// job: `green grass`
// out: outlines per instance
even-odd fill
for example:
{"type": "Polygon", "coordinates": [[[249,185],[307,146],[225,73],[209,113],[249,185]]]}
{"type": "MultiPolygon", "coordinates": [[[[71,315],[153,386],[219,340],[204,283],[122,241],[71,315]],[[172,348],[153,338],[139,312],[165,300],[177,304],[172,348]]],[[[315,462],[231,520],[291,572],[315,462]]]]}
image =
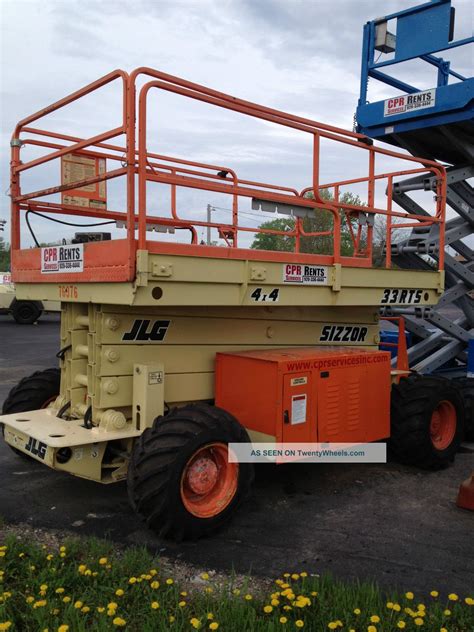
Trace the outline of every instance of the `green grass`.
{"type": "Polygon", "coordinates": [[[94,540],[69,540],[58,550],[50,550],[33,542],[25,543],[10,535],[0,546],[0,631],[69,632],[120,630],[143,632],[177,631],[198,629],[234,632],[280,631],[301,629],[322,632],[330,629],[361,632],[424,631],[472,632],[474,628],[474,600],[468,595],[428,595],[436,586],[426,586],[427,598],[409,594],[383,594],[374,584],[342,583],[327,576],[319,577],[303,573],[277,578],[267,591],[249,577],[244,581],[231,577],[225,581],[216,581],[204,574],[202,583],[183,584],[160,567],[160,560],[153,559],[146,550],[138,548],[116,551],[110,543],[94,540]]]}

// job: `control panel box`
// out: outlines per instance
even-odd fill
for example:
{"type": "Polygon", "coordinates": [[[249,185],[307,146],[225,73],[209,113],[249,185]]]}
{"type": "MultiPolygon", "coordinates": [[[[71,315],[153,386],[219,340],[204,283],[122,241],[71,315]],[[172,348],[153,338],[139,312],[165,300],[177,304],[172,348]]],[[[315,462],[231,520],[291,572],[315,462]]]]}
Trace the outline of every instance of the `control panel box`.
{"type": "Polygon", "coordinates": [[[266,436],[260,437],[262,441],[273,438],[278,442],[369,442],[387,438],[390,432],[390,403],[391,373],[390,352],[334,347],[305,347],[216,354],[216,405],[230,412],[247,429],[266,436]]]}

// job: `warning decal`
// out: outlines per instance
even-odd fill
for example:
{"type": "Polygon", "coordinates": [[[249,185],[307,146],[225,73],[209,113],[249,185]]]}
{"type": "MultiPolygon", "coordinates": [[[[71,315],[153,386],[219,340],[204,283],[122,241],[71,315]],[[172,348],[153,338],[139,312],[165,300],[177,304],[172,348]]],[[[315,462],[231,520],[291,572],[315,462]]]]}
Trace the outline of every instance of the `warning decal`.
{"type": "Polygon", "coordinates": [[[389,99],[384,101],[384,117],[407,113],[413,111],[433,107],[435,104],[436,89],[431,89],[426,91],[403,95],[389,99]]]}
{"type": "Polygon", "coordinates": [[[74,245],[51,246],[41,248],[41,273],[71,273],[82,272],[84,263],[83,248],[83,244],[72,244],[74,245]]]}
{"type": "Polygon", "coordinates": [[[283,283],[289,283],[311,285],[328,285],[328,268],[324,266],[307,265],[299,264],[284,264],[283,271],[283,283]]]}
{"type": "Polygon", "coordinates": [[[291,424],[293,425],[307,422],[306,421],[307,397],[305,393],[300,395],[295,395],[292,397],[291,416],[291,424]]]}
{"type": "MultiPolygon", "coordinates": [[[[106,170],[106,159],[97,157],[71,153],[62,156],[61,163],[61,184],[74,184],[104,174],[106,170]]],[[[106,181],[100,181],[65,191],[62,194],[62,200],[63,204],[73,205],[88,208],[106,209],[106,181]]]]}

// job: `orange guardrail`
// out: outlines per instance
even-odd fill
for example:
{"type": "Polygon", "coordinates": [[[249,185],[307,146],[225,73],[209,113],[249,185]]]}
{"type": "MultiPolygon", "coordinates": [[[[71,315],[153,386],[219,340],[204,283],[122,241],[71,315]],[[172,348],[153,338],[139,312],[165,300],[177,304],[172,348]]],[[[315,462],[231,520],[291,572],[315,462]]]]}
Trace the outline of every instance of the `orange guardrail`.
{"type": "MultiPolygon", "coordinates": [[[[391,267],[391,243],[393,230],[438,224],[440,233],[439,270],[444,267],[444,232],[446,189],[445,168],[437,163],[376,146],[365,136],[243,100],[149,68],[138,68],[130,74],[116,70],[19,122],[14,131],[11,142],[12,270],[16,282],[54,282],[62,279],[61,273],[41,275],[39,249],[21,247],[21,215],[32,212],[95,218],[118,222],[127,227],[127,238],[87,244],[84,271],[67,274],[67,281],[128,281],[134,279],[136,250],[215,257],[323,264],[339,263],[357,267],[371,267],[373,263],[373,219],[377,216],[386,216],[385,239],[385,267],[391,267]],[[312,184],[300,191],[296,188],[239,178],[237,172],[230,167],[147,151],[148,96],[151,90],[168,92],[309,134],[312,139],[312,184]],[[36,121],[100,89],[114,81],[120,82],[122,90],[122,117],[119,125],[89,138],[84,138],[32,126],[36,121]],[[101,160],[105,166],[92,176],[28,192],[22,191],[21,178],[24,173],[70,155],[101,160]],[[328,183],[320,182],[321,143],[322,139],[355,148],[367,157],[367,176],[328,183]],[[435,177],[436,185],[434,210],[432,214],[416,215],[393,209],[393,179],[423,173],[435,177]],[[177,207],[177,191],[180,187],[230,195],[232,200],[232,219],[227,223],[181,217],[177,207]],[[76,203],[52,202],[42,198],[93,187],[117,178],[126,179],[126,210],[86,207],[76,203]],[[251,198],[278,208],[298,209],[292,229],[282,231],[245,225],[239,212],[239,198],[251,198]],[[239,236],[246,233],[282,235],[294,239],[294,252],[266,251],[239,247],[239,236]],[[168,216],[152,214],[148,208],[147,185],[154,182],[170,188],[170,207],[168,216]],[[190,244],[147,240],[147,228],[152,226],[191,231],[190,244]],[[306,230],[301,214],[306,209],[311,213],[327,212],[332,216],[332,229],[312,232],[306,230]],[[367,202],[360,205],[347,204],[340,197],[341,188],[352,184],[367,185],[367,202]],[[333,253],[301,252],[302,237],[330,237],[333,253]],[[201,228],[216,229],[228,248],[199,245],[196,231],[201,228]],[[395,158],[409,168],[395,171],[376,173],[377,157],[395,158]],[[24,146],[43,148],[49,152],[27,162],[21,161],[21,151],[24,146]],[[375,185],[384,181],[386,189],[386,204],[381,209],[375,205],[375,185]],[[352,255],[341,255],[341,234],[344,224],[352,242],[352,255]],[[109,142],[119,136],[126,140],[122,145],[109,142]],[[324,190],[332,192],[332,200],[321,194],[324,190]],[[369,221],[358,221],[362,213],[369,221]]],[[[262,222],[274,218],[262,212],[262,222]]]]}

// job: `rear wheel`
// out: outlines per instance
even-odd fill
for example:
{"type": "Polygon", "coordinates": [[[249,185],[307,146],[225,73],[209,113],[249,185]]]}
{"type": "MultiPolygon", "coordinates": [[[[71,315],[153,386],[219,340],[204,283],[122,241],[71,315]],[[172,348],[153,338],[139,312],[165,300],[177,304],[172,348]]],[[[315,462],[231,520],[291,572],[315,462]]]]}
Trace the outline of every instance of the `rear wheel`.
{"type": "Polygon", "coordinates": [[[131,504],[152,530],[173,539],[195,539],[208,535],[228,521],[249,492],[253,477],[253,466],[246,463],[228,463],[228,442],[249,442],[247,433],[234,417],[222,409],[204,404],[194,404],[175,409],[165,416],[158,417],[151,428],[147,429],[136,442],[128,469],[128,488],[131,504]]]}
{"type": "MultiPolygon", "coordinates": [[[[2,415],[24,412],[46,408],[60,393],[60,368],[50,368],[43,371],[38,371],[27,377],[22,379],[10,392],[2,407],[2,415]]],[[[16,454],[26,458],[30,458],[25,454],[10,446],[16,454]]]]}
{"type": "Polygon", "coordinates": [[[465,412],[465,438],[469,441],[474,441],[474,378],[462,378],[454,380],[455,387],[457,387],[463,399],[465,412]]]}
{"type": "Polygon", "coordinates": [[[456,387],[447,379],[414,375],[407,378],[402,378],[399,384],[392,387],[391,408],[391,434],[389,446],[396,458],[402,462],[428,469],[441,469],[453,461],[464,435],[464,409],[462,399],[456,387]]]}
{"type": "Polygon", "coordinates": [[[42,315],[42,310],[38,303],[31,301],[17,301],[15,300],[11,308],[11,312],[14,319],[18,324],[32,324],[42,315]]]}

